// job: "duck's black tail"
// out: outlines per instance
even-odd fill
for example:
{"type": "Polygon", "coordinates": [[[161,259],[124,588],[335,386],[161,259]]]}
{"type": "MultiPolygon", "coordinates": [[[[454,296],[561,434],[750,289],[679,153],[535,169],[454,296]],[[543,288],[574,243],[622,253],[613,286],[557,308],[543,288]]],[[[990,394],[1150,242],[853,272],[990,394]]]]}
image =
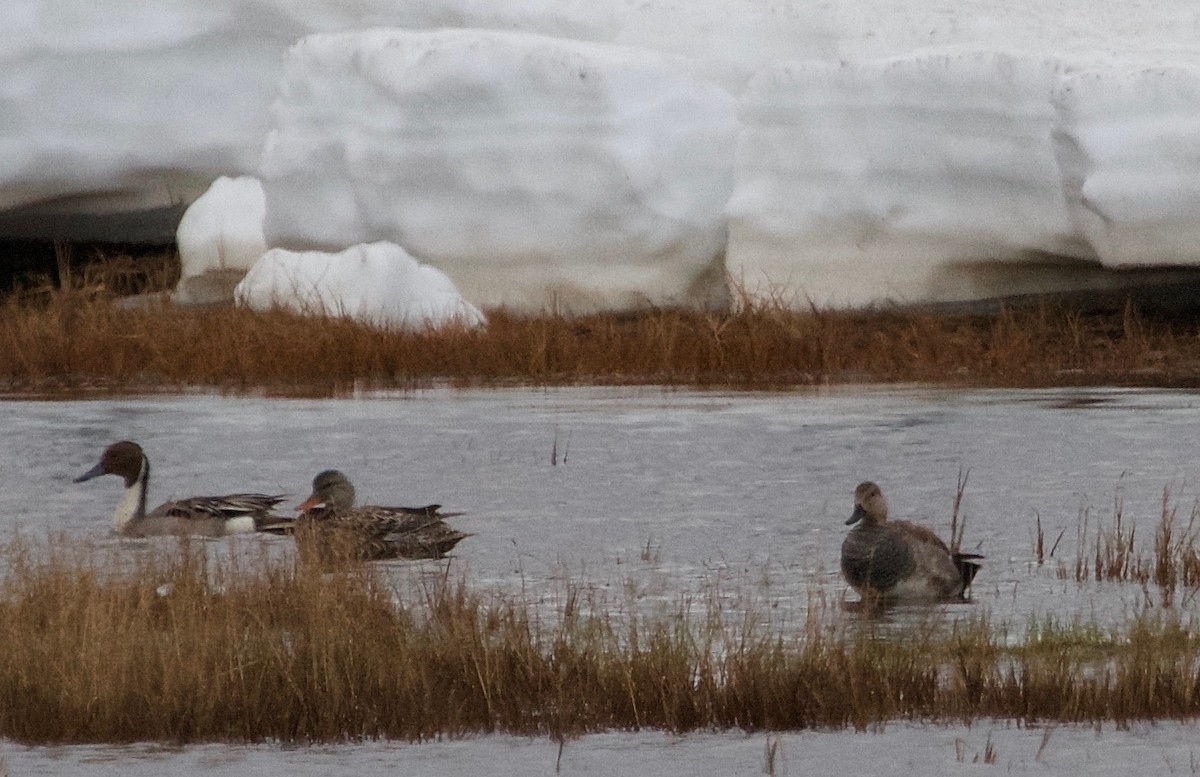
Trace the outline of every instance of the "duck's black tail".
{"type": "Polygon", "coordinates": [[[982,565],[978,562],[984,558],[983,555],[967,553],[954,553],[952,557],[953,561],[961,576],[964,591],[970,587],[976,574],[982,565]]]}

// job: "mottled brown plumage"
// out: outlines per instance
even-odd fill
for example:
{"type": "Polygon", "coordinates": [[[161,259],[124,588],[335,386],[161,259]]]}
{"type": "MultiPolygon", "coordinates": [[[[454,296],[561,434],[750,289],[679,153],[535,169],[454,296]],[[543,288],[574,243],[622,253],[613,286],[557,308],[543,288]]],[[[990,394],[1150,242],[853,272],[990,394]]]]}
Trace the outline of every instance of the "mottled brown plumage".
{"type": "Polygon", "coordinates": [[[440,513],[440,505],[434,504],[418,507],[355,506],[355,490],[347,477],[338,470],[326,470],[314,477],[312,495],[297,507],[301,514],[294,523],[299,541],[333,549],[365,560],[404,559],[441,559],[469,534],[452,529],[444,520],[462,513],[440,513]]]}

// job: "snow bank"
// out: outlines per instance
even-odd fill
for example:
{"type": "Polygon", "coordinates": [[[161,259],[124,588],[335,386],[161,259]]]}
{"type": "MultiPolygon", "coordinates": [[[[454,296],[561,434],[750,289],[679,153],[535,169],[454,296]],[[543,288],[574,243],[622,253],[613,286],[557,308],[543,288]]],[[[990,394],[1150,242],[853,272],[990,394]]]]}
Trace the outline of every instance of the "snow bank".
{"type": "Polygon", "coordinates": [[[251,177],[229,178],[221,176],[184,214],[175,235],[181,262],[181,278],[174,294],[175,301],[182,304],[207,304],[227,301],[233,297],[233,289],[258,258],[268,251],[262,228],[265,216],[265,200],[261,182],[251,177]]]}
{"type": "Polygon", "coordinates": [[[1072,229],[1051,137],[1057,118],[1050,101],[1058,73],[1053,61],[990,53],[958,53],[865,64],[789,63],[765,70],[752,81],[743,99],[743,131],[739,139],[736,190],[730,202],[729,270],[732,278],[753,296],[778,297],[797,304],[856,305],[882,300],[915,301],[944,296],[952,290],[938,288],[944,263],[1016,259],[1029,252],[1069,252],[1072,229]]]}
{"type": "Polygon", "coordinates": [[[368,245],[357,245],[336,254],[317,252],[295,252],[272,248],[257,261],[236,288],[235,295],[238,302],[257,310],[279,307],[300,313],[345,316],[381,327],[417,329],[456,323],[472,326],[485,324],[484,317],[477,308],[465,301],[448,278],[436,269],[421,265],[397,245],[381,242],[368,245]]]}
{"type": "MultiPolygon", "coordinates": [[[[0,211],[22,208],[87,216],[161,209],[192,202],[220,174],[253,170],[269,120],[267,109],[277,81],[278,64],[272,65],[260,37],[263,24],[257,4],[225,0],[144,4],[121,0],[101,6],[70,0],[48,4],[19,0],[0,4],[0,113],[0,211]]],[[[282,23],[274,34],[289,38],[303,32],[282,23]]],[[[74,238],[70,224],[64,222],[63,233],[49,237],[74,238]]],[[[174,222],[164,229],[168,240],[174,233],[174,222]]]]}
{"type": "Polygon", "coordinates": [[[1200,150],[1194,142],[1200,128],[1200,68],[1144,69],[1117,62],[1092,63],[1085,70],[1055,58],[985,51],[928,53],[884,62],[784,63],[758,73],[743,96],[734,194],[730,204],[729,274],[749,295],[803,305],[864,305],[887,300],[901,303],[962,300],[1117,284],[1122,280],[1106,270],[1136,264],[1200,264],[1200,150]]]}
{"type": "MultiPolygon", "coordinates": [[[[775,0],[627,0],[616,4],[616,30],[612,40],[617,43],[686,57],[697,74],[735,94],[739,93],[754,73],[779,61],[801,59],[824,60],[837,58],[855,30],[838,18],[840,3],[775,0]]],[[[871,25],[881,36],[888,37],[894,32],[905,35],[907,31],[882,29],[871,25]]]]}
{"type": "MultiPolygon", "coordinates": [[[[155,3],[13,0],[0,8],[0,238],[170,240],[180,211],[219,176],[266,176],[268,237],[279,246],[339,250],[357,242],[389,239],[448,272],[475,303],[517,307],[618,308],[647,303],[707,304],[720,300],[721,255],[747,290],[839,304],[967,298],[1079,286],[1118,269],[1200,265],[1200,150],[1200,9],[1193,0],[1160,0],[1131,9],[1127,0],[831,0],[350,0],[164,0],[155,3]],[[730,95],[742,100],[740,131],[730,95]]],[[[219,276],[203,270],[180,288],[180,299],[207,297],[192,280],[219,276]]],[[[212,235],[188,226],[196,241],[219,246],[223,227],[211,222],[212,235]]]]}
{"type": "MultiPolygon", "coordinates": [[[[613,2],[580,0],[371,0],[298,2],[291,0],[112,0],[101,5],[85,0],[11,0],[0,4],[0,108],[0,237],[19,232],[22,224],[3,217],[8,210],[24,221],[45,213],[79,217],[54,219],[60,232],[50,237],[92,238],[94,216],[171,208],[194,201],[217,176],[255,173],[286,50],[298,39],[311,33],[379,26],[399,26],[423,29],[446,27],[505,27],[573,37],[608,38],[615,34],[613,2]]],[[[172,223],[162,237],[169,238],[175,229],[172,223]]]]}
{"type": "Polygon", "coordinates": [[[1200,264],[1200,65],[1173,66],[1107,68],[1072,72],[1064,78],[1054,98],[1060,116],[1060,158],[1077,228],[1100,262],[1110,266],[1200,264]]]}
{"type": "Polygon", "coordinates": [[[266,231],[271,246],[335,249],[349,243],[387,239],[444,270],[474,304],[533,310],[554,306],[576,311],[653,304],[705,304],[723,300],[724,205],[732,189],[737,105],[727,92],[690,76],[682,63],[648,51],[522,34],[472,31],[421,32],[376,31],[307,37],[293,49],[261,168],[268,204],[266,231]]]}

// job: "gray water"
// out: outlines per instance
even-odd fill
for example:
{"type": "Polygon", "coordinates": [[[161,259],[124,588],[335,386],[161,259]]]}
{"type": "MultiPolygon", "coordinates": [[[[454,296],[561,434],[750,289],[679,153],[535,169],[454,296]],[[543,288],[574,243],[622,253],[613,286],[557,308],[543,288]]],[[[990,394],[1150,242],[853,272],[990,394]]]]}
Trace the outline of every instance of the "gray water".
{"type": "Polygon", "coordinates": [[[778,735],[730,733],[675,736],[654,732],[600,734],[566,742],[560,754],[558,744],[547,739],[494,736],[425,743],[369,743],[350,746],[285,748],[262,745],[202,745],[179,748],[157,745],[44,747],[0,746],[2,762],[11,775],[105,775],[118,773],[125,777],[156,777],[165,773],[237,777],[402,775],[406,777],[467,777],[507,775],[561,775],[602,775],[606,777],[687,777],[767,774],[767,745],[775,745],[775,775],[852,775],[862,777],[907,774],[922,777],[974,774],[1086,775],[1090,777],[1127,777],[1131,775],[1194,775],[1200,767],[1200,748],[1195,745],[1198,731],[1194,724],[1135,725],[1125,730],[1071,726],[1025,728],[1000,722],[978,723],[972,728],[899,723],[868,733],[808,731],[778,735]],[[993,766],[982,762],[989,741],[996,753],[993,766]]]}
{"type": "MultiPolygon", "coordinates": [[[[362,501],[387,504],[438,503],[465,514],[454,525],[475,534],[457,548],[449,570],[469,583],[551,602],[570,584],[583,586],[623,608],[673,611],[686,598],[716,593],[733,606],[768,607],[784,623],[800,624],[812,603],[853,600],[837,574],[838,553],[857,482],[873,478],[885,489],[893,516],[920,520],[947,536],[958,474],[970,471],[962,510],[967,522],[964,547],[987,555],[970,603],[940,606],[938,615],[986,614],[1019,630],[1033,617],[1119,622],[1155,599],[1135,583],[1077,583],[1072,577],[1079,527],[1111,522],[1115,499],[1148,543],[1159,518],[1164,488],[1185,520],[1197,498],[1197,466],[1191,454],[1200,429],[1200,393],[1108,390],[988,391],[866,388],[749,394],[582,388],[545,390],[432,391],[337,400],[295,400],[197,395],[70,401],[3,401],[6,488],[0,489],[0,534],[38,536],[51,531],[108,543],[110,519],[122,486],[111,476],[75,486],[70,480],[92,466],[106,444],[126,437],[141,442],[154,464],[150,500],[243,490],[290,493],[299,503],[316,471],[335,466],[353,478],[362,501]],[[1049,542],[1064,533],[1054,558],[1039,567],[1033,556],[1034,525],[1039,516],[1049,542]]],[[[423,763],[440,750],[377,746],[335,751],[373,765],[379,752],[403,752],[423,763]]],[[[397,576],[441,574],[445,561],[391,565],[397,576]]],[[[153,751],[161,766],[181,764],[211,750],[153,751]]],[[[487,737],[474,749],[527,752],[523,744],[487,737]]],[[[730,733],[730,747],[761,753],[763,742],[730,733]]],[[[285,540],[239,537],[213,543],[218,549],[285,540]]],[[[259,759],[258,750],[219,749],[235,761],[259,759]]],[[[12,750],[36,761],[64,750],[12,750]]]]}

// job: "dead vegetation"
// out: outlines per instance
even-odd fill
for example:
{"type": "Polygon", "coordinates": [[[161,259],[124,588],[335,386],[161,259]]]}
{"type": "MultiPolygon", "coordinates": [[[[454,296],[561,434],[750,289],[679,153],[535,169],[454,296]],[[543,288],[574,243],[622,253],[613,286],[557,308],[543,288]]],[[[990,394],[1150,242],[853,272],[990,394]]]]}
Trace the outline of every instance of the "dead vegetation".
{"type": "Polygon", "coordinates": [[[622,314],[518,316],[501,310],[488,311],[489,326],[479,330],[452,327],[422,332],[385,331],[337,319],[232,309],[185,309],[162,302],[132,307],[119,294],[169,287],[178,273],[168,260],[148,265],[119,257],[81,267],[64,262],[66,283],[33,285],[0,301],[0,386],[9,393],[148,390],[206,387],[226,391],[264,391],[292,395],[338,395],[361,389],[405,389],[435,384],[462,386],[596,384],[638,384],[755,389],[836,383],[941,383],[971,386],[1132,385],[1200,385],[1200,332],[1193,322],[1144,318],[1131,308],[1118,315],[1092,315],[1050,306],[974,316],[880,310],[863,312],[793,311],[780,305],[745,303],[736,312],[704,312],[664,309],[622,314]]]}
{"type": "Polygon", "coordinates": [[[1084,583],[1091,581],[1133,583],[1143,586],[1146,600],[1167,607],[1191,602],[1200,590],[1200,502],[1192,504],[1185,519],[1180,516],[1180,506],[1167,488],[1163,491],[1159,515],[1143,520],[1141,526],[1151,526],[1152,535],[1144,528],[1139,535],[1139,521],[1126,515],[1123,497],[1119,491],[1114,495],[1110,514],[1096,518],[1090,508],[1080,508],[1075,530],[1075,555],[1071,557],[1059,551],[1068,529],[1063,529],[1051,541],[1045,533],[1040,516],[1036,517],[1033,538],[1033,554],[1037,565],[1053,564],[1058,577],[1084,583]]]}
{"type": "Polygon", "coordinates": [[[417,740],[497,731],[562,739],[598,730],[653,728],[679,732],[714,729],[783,730],[872,726],[899,718],[955,722],[995,716],[1023,721],[1122,722],[1200,714],[1200,640],[1179,615],[1142,616],[1111,632],[1082,624],[1035,623],[1017,640],[983,616],[955,625],[933,623],[881,638],[871,622],[817,607],[802,625],[772,624],[764,613],[723,611],[717,596],[695,613],[683,605],[675,616],[629,617],[575,589],[554,605],[538,605],[507,594],[474,590],[440,575],[403,589],[378,566],[357,566],[335,574],[267,554],[215,561],[198,542],[137,553],[58,539],[39,546],[17,543],[0,550],[0,736],[24,742],[225,741],[329,742],[379,738],[417,740]]]}

